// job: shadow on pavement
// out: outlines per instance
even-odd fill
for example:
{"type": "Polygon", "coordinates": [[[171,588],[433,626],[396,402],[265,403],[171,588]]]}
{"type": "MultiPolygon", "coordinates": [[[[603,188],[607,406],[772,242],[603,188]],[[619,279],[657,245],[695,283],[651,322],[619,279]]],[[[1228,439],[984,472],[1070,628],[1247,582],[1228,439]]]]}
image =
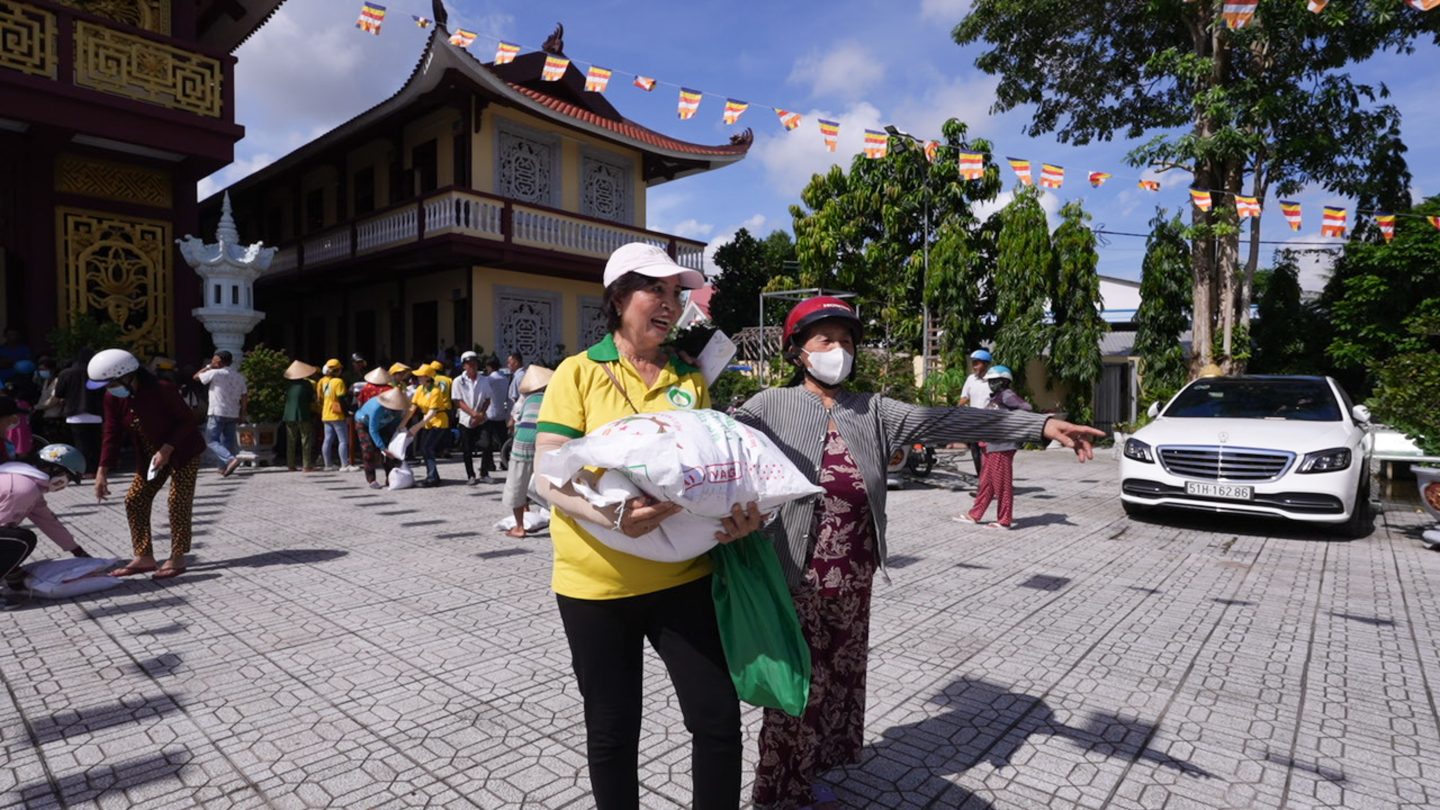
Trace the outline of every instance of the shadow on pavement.
{"type": "MultiPolygon", "coordinates": [[[[349,555],[348,551],[336,549],[290,549],[281,551],[271,551],[249,556],[191,565],[190,570],[209,570],[229,568],[259,568],[283,565],[312,564],[328,562],[349,555]]],[[[191,577],[189,581],[195,581],[196,577],[191,577]]]]}
{"type": "Polygon", "coordinates": [[[105,793],[116,794],[125,789],[174,778],[186,768],[193,756],[184,746],[149,755],[91,767],[78,772],[58,777],[54,782],[44,780],[20,786],[14,791],[16,795],[35,796],[36,800],[26,805],[32,807],[64,807],[95,800],[105,793]],[[50,793],[52,785],[59,792],[53,803],[41,798],[50,793]]]}
{"type": "Polygon", "coordinates": [[[102,730],[131,724],[145,719],[161,717],[181,711],[179,705],[170,695],[164,693],[139,700],[121,701],[80,710],[63,710],[32,722],[32,731],[37,741],[42,745],[81,734],[91,734],[102,730]]]}

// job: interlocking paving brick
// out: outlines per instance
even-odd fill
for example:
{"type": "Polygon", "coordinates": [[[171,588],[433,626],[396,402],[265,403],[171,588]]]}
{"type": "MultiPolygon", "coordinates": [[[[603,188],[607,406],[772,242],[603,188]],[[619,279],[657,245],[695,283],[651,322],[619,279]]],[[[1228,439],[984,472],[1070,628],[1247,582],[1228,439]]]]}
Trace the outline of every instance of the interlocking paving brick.
{"type": "MultiPolygon", "coordinates": [[[[1440,557],[1418,543],[1419,515],[1405,502],[1389,505],[1372,537],[1351,543],[1287,524],[1199,515],[1131,521],[1119,510],[1112,459],[1077,468],[1063,453],[1020,454],[1015,531],[999,532],[949,521],[971,503],[948,472],[890,495],[892,565],[875,586],[865,750],[859,764],[826,775],[845,806],[915,808],[1431,807],[1440,804],[1440,769],[1430,757],[1440,733],[1434,696],[1440,667],[1440,557]]],[[[549,537],[508,538],[490,528],[505,510],[466,487],[371,493],[358,475],[261,472],[201,480],[196,503],[206,522],[189,574],[163,585],[140,577],[108,592],[16,610],[0,667],[0,807],[589,807],[581,703],[549,585],[549,537]]],[[[647,651],[641,770],[643,808],[690,806],[689,739],[662,663],[647,651]]],[[[91,552],[123,555],[128,544],[118,497],[98,505],[79,487],[51,499],[91,552]]],[[[761,713],[745,709],[747,792],[761,713]]],[[[41,558],[58,554],[42,539],[41,558]]]]}

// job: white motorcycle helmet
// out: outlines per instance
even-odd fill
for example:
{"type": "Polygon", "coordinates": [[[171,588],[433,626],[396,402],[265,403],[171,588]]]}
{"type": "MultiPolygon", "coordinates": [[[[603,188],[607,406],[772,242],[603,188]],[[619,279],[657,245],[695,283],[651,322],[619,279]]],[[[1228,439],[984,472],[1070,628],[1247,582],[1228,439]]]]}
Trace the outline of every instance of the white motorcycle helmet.
{"type": "Polygon", "coordinates": [[[87,375],[93,382],[104,383],[109,382],[134,372],[140,368],[140,364],[133,354],[123,349],[113,348],[103,350],[95,354],[89,362],[87,368],[87,375]]]}
{"type": "Polygon", "coordinates": [[[987,381],[998,379],[1003,379],[1013,382],[1013,374],[1009,368],[1003,365],[997,365],[989,369],[983,379],[987,381]]]}

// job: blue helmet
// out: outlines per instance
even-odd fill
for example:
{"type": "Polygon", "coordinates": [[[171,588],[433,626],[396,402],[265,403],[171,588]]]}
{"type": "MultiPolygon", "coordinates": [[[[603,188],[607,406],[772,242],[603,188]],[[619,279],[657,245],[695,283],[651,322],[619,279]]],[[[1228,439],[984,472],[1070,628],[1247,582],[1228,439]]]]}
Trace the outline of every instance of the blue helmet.
{"type": "Polygon", "coordinates": [[[23,375],[33,374],[36,370],[36,364],[32,361],[25,358],[14,363],[13,370],[17,373],[23,375]]]}
{"type": "Polygon", "coordinates": [[[977,349],[968,356],[972,360],[977,360],[988,363],[993,362],[993,358],[990,352],[984,349],[977,349]]]}

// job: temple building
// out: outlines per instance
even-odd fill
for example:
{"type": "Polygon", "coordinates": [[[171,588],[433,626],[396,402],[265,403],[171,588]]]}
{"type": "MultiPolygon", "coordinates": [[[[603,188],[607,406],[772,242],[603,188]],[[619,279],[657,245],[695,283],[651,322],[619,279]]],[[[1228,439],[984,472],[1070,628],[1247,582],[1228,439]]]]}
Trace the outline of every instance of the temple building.
{"type": "Polygon", "coordinates": [[[0,0],[0,314],[6,326],[19,327],[30,344],[40,349],[49,330],[87,315],[118,322],[128,345],[144,355],[180,353],[190,359],[208,350],[190,310],[200,305],[200,280],[180,261],[175,240],[186,233],[199,233],[196,182],[233,161],[233,146],[245,133],[234,119],[234,51],[284,0],[0,0]]]}
{"type": "MultiPolygon", "coordinates": [[[[414,359],[478,347],[500,356],[513,350],[543,362],[580,350],[604,333],[601,278],[606,257],[619,245],[638,240],[658,245],[687,267],[702,268],[704,244],[645,229],[648,187],[739,162],[752,144],[748,130],[719,145],[689,144],[626,120],[604,94],[585,90],[585,76],[572,63],[558,80],[541,79],[547,55],[564,53],[561,28],[538,51],[520,54],[507,64],[486,63],[452,44],[441,9],[429,39],[404,85],[392,96],[227,189],[241,234],[280,247],[271,270],[256,283],[256,306],[268,315],[251,335],[251,345],[261,341],[313,361],[356,351],[373,360],[414,359]]],[[[219,193],[201,203],[206,224],[219,216],[219,193]]]]}

